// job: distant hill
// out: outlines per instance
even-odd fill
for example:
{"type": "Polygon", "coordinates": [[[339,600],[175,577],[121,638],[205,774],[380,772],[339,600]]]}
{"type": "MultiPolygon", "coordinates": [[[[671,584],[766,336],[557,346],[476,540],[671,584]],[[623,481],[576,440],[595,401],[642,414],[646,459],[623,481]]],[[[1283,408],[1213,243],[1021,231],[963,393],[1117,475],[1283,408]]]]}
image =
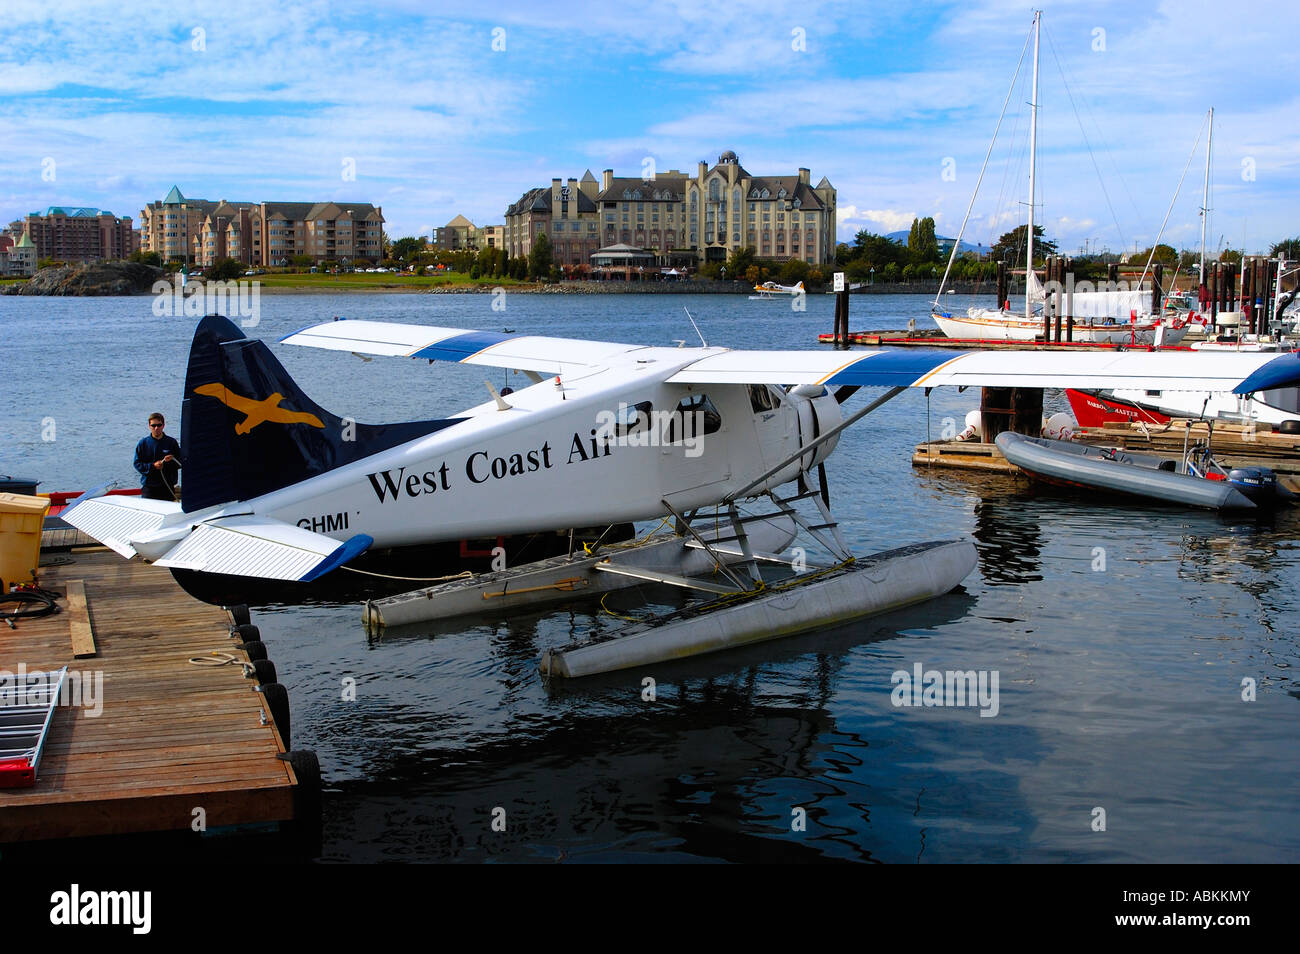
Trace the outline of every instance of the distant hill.
{"type": "MultiPolygon", "coordinates": [[[[991,248],[987,246],[961,241],[960,252],[974,252],[982,256],[986,256],[991,252],[991,248]]],[[[909,230],[900,230],[885,234],[886,238],[900,242],[906,247],[910,234],[909,230]]],[[[952,237],[935,236],[942,253],[948,253],[954,240],[952,237]]]]}

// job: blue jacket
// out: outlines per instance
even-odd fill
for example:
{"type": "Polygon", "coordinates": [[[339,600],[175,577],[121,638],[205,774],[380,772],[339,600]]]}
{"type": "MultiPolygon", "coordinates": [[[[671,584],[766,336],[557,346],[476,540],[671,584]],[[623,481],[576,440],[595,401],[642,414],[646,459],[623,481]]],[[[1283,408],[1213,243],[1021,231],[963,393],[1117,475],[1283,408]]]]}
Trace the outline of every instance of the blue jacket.
{"type": "Polygon", "coordinates": [[[169,452],[179,462],[181,453],[179,443],[169,435],[164,435],[160,440],[149,434],[139,441],[135,450],[134,467],[141,475],[141,486],[151,485],[157,487],[176,487],[179,465],[174,462],[167,465],[160,470],[153,467],[154,463],[163,459],[169,452]],[[165,476],[167,485],[162,482],[165,476]]]}

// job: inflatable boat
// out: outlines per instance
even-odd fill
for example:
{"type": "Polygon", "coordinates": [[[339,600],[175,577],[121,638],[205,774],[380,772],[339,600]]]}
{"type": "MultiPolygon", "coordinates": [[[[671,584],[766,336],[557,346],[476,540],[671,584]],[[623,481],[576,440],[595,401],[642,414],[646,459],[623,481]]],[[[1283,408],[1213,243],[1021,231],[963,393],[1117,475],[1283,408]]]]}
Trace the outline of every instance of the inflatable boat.
{"type": "Polygon", "coordinates": [[[1004,432],[994,440],[1002,455],[1032,478],[1053,485],[1130,495],[1171,503],[1220,510],[1246,510],[1270,508],[1292,500],[1293,494],[1278,482],[1272,470],[1261,467],[1224,468],[1214,461],[1203,443],[1190,448],[1186,460],[1134,453],[1118,448],[1110,448],[1004,432]]]}

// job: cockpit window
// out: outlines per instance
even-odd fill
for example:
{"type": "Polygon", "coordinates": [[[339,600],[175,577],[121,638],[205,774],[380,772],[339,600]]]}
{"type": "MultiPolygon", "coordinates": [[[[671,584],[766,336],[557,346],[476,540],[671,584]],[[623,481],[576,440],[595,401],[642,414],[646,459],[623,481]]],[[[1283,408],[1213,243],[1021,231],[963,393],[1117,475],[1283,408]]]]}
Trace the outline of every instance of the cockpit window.
{"type": "Polygon", "coordinates": [[[751,406],[755,413],[773,410],[780,406],[780,396],[774,389],[766,385],[749,385],[748,389],[751,401],[751,406]]]}

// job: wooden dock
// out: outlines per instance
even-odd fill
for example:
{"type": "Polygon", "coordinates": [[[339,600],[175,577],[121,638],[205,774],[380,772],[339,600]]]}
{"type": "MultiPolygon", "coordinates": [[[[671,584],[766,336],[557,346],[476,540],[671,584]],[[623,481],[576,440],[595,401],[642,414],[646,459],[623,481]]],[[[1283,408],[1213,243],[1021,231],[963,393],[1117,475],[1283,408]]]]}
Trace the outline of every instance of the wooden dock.
{"type": "Polygon", "coordinates": [[[217,652],[248,660],[231,637],[228,613],[185,595],[167,571],[101,549],[67,553],[69,563],[40,570],[40,586],[69,596],[59,601],[60,614],[17,621],[15,630],[0,626],[0,671],[69,669],[70,685],[64,687],[66,704],[56,709],[34,787],[0,790],[0,844],[49,839],[197,829],[200,819],[207,829],[294,820],[297,780],[263,694],[238,664],[202,667],[187,660],[217,652]]]}

